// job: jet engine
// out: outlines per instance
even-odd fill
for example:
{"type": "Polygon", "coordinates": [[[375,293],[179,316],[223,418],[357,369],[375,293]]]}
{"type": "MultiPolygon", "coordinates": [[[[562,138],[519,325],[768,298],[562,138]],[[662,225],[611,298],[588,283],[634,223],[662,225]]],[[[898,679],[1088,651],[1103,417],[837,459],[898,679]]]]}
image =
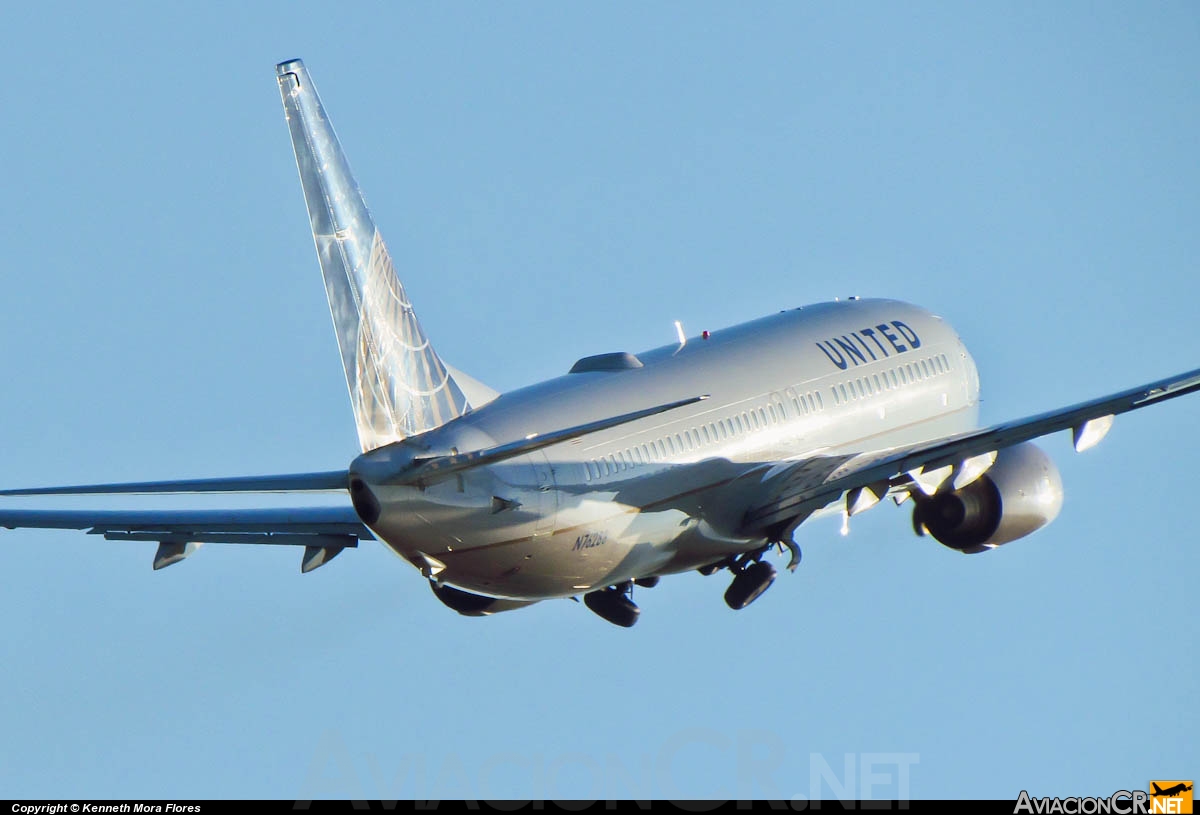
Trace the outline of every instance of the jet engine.
{"type": "Polygon", "coordinates": [[[918,534],[928,534],[947,547],[966,553],[978,553],[1028,535],[1053,521],[1061,510],[1063,495],[1061,477],[1054,463],[1046,453],[1031,443],[1024,443],[999,451],[995,462],[985,473],[966,486],[929,496],[914,491],[915,504],[913,525],[918,534]]]}

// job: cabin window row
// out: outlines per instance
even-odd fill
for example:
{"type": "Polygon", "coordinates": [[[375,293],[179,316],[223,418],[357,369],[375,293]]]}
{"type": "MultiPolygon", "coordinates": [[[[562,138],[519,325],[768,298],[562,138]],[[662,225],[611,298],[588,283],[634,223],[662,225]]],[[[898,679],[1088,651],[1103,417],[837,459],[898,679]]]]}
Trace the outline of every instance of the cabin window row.
{"type": "Polygon", "coordinates": [[[945,354],[940,354],[904,364],[889,369],[832,386],[831,390],[835,405],[839,405],[899,389],[911,384],[949,373],[951,364],[945,354]]]}
{"type": "Polygon", "coordinates": [[[785,392],[798,416],[808,415],[823,410],[823,400],[819,392],[809,392],[802,394],[797,393],[793,388],[787,388],[785,392]]]}

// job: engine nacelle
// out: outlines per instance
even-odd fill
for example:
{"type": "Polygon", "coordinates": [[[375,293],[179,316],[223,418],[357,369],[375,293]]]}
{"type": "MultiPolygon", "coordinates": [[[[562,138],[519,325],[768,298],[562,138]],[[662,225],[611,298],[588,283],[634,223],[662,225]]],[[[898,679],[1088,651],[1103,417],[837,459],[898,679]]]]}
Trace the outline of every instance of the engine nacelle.
{"type": "Polygon", "coordinates": [[[1028,535],[1053,521],[1061,510],[1063,495],[1061,477],[1054,463],[1044,451],[1029,442],[999,451],[995,463],[981,476],[963,488],[926,497],[918,494],[913,519],[914,529],[925,531],[945,546],[966,553],[977,553],[1028,535]]]}

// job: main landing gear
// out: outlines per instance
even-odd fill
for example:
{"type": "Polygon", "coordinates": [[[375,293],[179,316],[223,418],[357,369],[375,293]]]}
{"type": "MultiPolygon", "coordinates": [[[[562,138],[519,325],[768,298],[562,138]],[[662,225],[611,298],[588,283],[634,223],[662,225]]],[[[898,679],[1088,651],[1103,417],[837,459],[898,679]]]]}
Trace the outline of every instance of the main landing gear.
{"type": "Polygon", "coordinates": [[[765,592],[769,588],[776,578],[776,569],[767,561],[752,561],[736,570],[734,579],[724,595],[725,602],[731,609],[740,610],[746,607],[765,592]]]}
{"type": "MultiPolygon", "coordinates": [[[[762,558],[773,544],[789,550],[791,556],[786,568],[793,572],[801,561],[800,549],[790,537],[750,552],[701,567],[697,571],[707,576],[727,568],[735,577],[724,595],[726,604],[733,610],[744,609],[764,593],[773,583],[777,575],[776,567],[762,558]]],[[[585,594],[583,599],[586,606],[600,617],[615,625],[630,628],[639,620],[640,610],[632,600],[634,585],[649,588],[657,585],[659,578],[655,576],[629,581],[585,594]]]]}
{"type": "MultiPolygon", "coordinates": [[[[777,571],[772,564],[761,559],[769,547],[768,547],[698,569],[702,574],[710,575],[722,568],[727,568],[734,574],[734,578],[724,596],[725,602],[731,609],[738,610],[744,609],[764,593],[773,583],[777,575],[777,571]]],[[[790,551],[790,558],[787,567],[788,571],[794,571],[801,561],[801,553],[799,547],[790,538],[775,542],[790,551]]]]}
{"type": "Polygon", "coordinates": [[[628,628],[633,626],[639,618],[640,610],[629,597],[632,592],[632,581],[621,585],[589,593],[584,596],[584,604],[596,614],[609,622],[619,626],[628,628]]]}

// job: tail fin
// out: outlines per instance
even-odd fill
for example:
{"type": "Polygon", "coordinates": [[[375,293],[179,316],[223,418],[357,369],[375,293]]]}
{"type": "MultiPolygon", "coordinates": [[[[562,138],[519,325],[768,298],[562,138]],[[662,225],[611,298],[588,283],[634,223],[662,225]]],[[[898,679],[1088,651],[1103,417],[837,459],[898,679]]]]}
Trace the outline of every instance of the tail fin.
{"type": "Polygon", "coordinates": [[[314,86],[301,60],[290,60],[275,67],[352,403],[363,452],[443,425],[468,410],[468,399],[426,338],[396,274],[393,263],[360,192],[314,86]]]}

